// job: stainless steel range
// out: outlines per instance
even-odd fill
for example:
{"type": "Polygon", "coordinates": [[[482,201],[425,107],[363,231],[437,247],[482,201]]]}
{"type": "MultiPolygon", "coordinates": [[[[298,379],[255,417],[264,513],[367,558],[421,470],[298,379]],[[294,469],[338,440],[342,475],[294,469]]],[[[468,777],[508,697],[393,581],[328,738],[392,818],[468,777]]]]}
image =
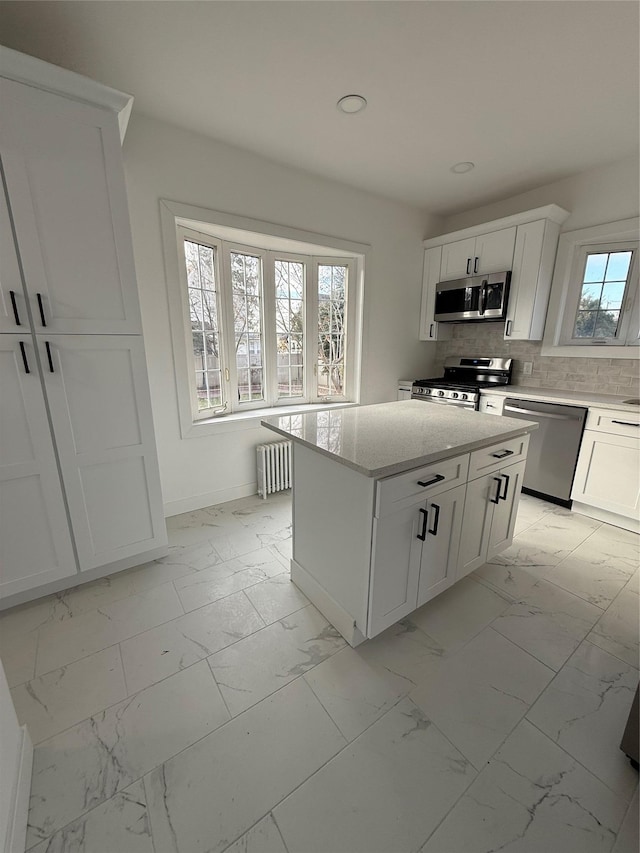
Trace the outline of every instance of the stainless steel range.
{"type": "Polygon", "coordinates": [[[464,357],[460,358],[449,358],[445,361],[443,377],[415,381],[412,386],[411,398],[433,403],[450,405],[478,410],[481,390],[511,384],[512,359],[473,357],[464,357]]]}

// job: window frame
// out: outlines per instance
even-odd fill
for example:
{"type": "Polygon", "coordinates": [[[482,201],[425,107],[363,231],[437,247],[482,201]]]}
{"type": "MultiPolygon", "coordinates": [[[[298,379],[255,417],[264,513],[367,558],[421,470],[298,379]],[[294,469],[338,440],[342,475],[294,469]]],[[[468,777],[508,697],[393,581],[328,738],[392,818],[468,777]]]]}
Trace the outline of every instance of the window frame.
{"type": "Polygon", "coordinates": [[[174,202],[161,200],[160,205],[168,303],[175,371],[174,375],[181,437],[186,438],[256,427],[256,420],[269,414],[311,411],[359,404],[362,353],[364,269],[370,246],[174,202]],[[228,340],[232,310],[230,287],[226,289],[220,272],[228,245],[241,252],[259,255],[263,258],[263,290],[273,294],[272,307],[263,302],[264,328],[265,400],[239,404],[232,401],[232,368],[236,365],[229,357],[233,343],[228,340]],[[221,372],[227,409],[217,414],[198,411],[193,372],[193,348],[187,289],[184,249],[180,250],[179,227],[188,238],[214,248],[220,313],[221,372]],[[348,300],[346,308],[346,347],[345,396],[318,397],[313,365],[317,358],[317,350],[313,350],[314,336],[309,334],[310,323],[308,319],[317,285],[317,263],[337,263],[348,267],[348,300]],[[277,397],[277,340],[275,332],[275,260],[280,260],[306,263],[306,335],[303,397],[277,397]],[[297,245],[302,245],[307,252],[291,251],[297,245]],[[273,325],[273,335],[269,335],[269,322],[273,325]]]}
{"type": "Polygon", "coordinates": [[[640,284],[638,278],[640,264],[639,237],[640,220],[638,217],[562,233],[559,239],[541,355],[550,356],[640,359],[640,284]],[[616,251],[633,243],[635,251],[620,322],[620,330],[617,339],[603,339],[603,343],[594,343],[593,339],[578,339],[572,338],[577,309],[583,281],[585,253],[607,246],[610,251],[616,251]]]}
{"type": "Polygon", "coordinates": [[[631,344],[633,340],[638,338],[638,330],[632,328],[632,310],[637,294],[637,271],[638,241],[624,242],[591,243],[584,244],[576,251],[560,339],[561,345],[582,347],[587,346],[626,346],[631,344]],[[578,312],[588,256],[592,254],[607,254],[622,251],[632,251],[632,258],[625,284],[625,288],[616,335],[603,338],[578,338],[573,336],[578,312]]]}

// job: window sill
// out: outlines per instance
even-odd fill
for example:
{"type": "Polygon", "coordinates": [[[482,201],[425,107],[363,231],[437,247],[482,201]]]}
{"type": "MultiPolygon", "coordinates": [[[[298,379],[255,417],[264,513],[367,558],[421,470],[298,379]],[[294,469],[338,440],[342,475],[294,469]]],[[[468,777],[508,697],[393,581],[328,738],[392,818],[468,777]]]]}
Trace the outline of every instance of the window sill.
{"type": "Polygon", "coordinates": [[[354,407],[359,403],[342,401],[335,403],[301,404],[297,405],[268,407],[231,414],[194,422],[183,432],[182,439],[197,438],[215,434],[220,434],[242,430],[256,429],[260,427],[260,420],[267,417],[303,414],[320,411],[354,407]]]}
{"type": "Polygon", "coordinates": [[[567,357],[608,358],[626,358],[635,360],[640,359],[640,350],[637,344],[619,345],[549,345],[543,343],[541,350],[541,356],[567,357]]]}

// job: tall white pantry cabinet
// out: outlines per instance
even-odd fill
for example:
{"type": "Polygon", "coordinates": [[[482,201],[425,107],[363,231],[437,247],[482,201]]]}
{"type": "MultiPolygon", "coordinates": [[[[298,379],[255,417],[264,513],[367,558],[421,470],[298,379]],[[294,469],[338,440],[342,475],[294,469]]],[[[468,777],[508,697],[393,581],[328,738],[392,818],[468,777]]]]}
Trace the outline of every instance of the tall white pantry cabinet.
{"type": "Polygon", "coordinates": [[[2,170],[0,210],[0,607],[150,560],[166,552],[167,543],[136,282],[120,142],[133,99],[98,83],[4,48],[0,56],[0,154],[2,170]]]}

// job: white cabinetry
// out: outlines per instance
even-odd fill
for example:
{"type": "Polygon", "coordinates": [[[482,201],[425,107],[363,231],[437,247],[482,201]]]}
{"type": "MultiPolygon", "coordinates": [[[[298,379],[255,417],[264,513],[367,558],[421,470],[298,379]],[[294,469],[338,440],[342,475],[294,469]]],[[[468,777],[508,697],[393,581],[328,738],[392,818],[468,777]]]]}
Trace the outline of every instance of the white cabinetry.
{"type": "Polygon", "coordinates": [[[510,227],[485,233],[478,236],[446,243],[442,246],[441,280],[455,279],[461,277],[510,270],[512,265],[516,235],[516,227],[510,227]]]}
{"type": "Polygon", "coordinates": [[[425,273],[423,279],[420,338],[424,340],[435,340],[441,333],[444,324],[435,324],[433,320],[436,284],[441,281],[479,274],[508,270],[512,271],[504,338],[512,339],[535,340],[542,339],[560,226],[569,213],[555,205],[546,206],[424,241],[425,253],[425,273]],[[437,248],[441,251],[440,271],[436,271],[437,248]]]}
{"type": "Polygon", "coordinates": [[[375,481],[294,441],[294,532],[291,577],[352,645],[374,636],[401,619],[511,544],[526,460],[528,440],[527,434],[475,451],[375,481]]]}
{"type": "Polygon", "coordinates": [[[504,406],[505,398],[499,395],[494,395],[482,392],[480,396],[479,407],[479,411],[485,414],[502,415],[504,406]]]}
{"type": "Polygon", "coordinates": [[[640,417],[636,414],[610,410],[590,409],[582,441],[571,494],[574,510],[634,531],[640,531],[640,417]]]}
{"type": "Polygon", "coordinates": [[[166,549],[166,538],[121,157],[118,113],[129,108],[130,98],[72,74],[6,50],[1,79],[3,111],[0,146],[5,183],[0,194],[3,264],[0,288],[0,459],[0,531],[1,549],[0,597],[51,591],[81,580],[83,571],[94,577],[153,558],[166,549]]]}
{"type": "Polygon", "coordinates": [[[469,482],[467,487],[464,516],[464,534],[461,540],[457,579],[462,578],[495,556],[511,544],[516,520],[519,495],[521,490],[526,460],[502,467],[469,482]]]}
{"type": "Polygon", "coordinates": [[[441,279],[441,272],[442,246],[437,246],[430,249],[426,249],[424,253],[423,280],[420,319],[420,331],[419,336],[420,340],[442,340],[451,338],[451,328],[444,324],[435,322],[434,315],[436,286],[441,279]]]}

